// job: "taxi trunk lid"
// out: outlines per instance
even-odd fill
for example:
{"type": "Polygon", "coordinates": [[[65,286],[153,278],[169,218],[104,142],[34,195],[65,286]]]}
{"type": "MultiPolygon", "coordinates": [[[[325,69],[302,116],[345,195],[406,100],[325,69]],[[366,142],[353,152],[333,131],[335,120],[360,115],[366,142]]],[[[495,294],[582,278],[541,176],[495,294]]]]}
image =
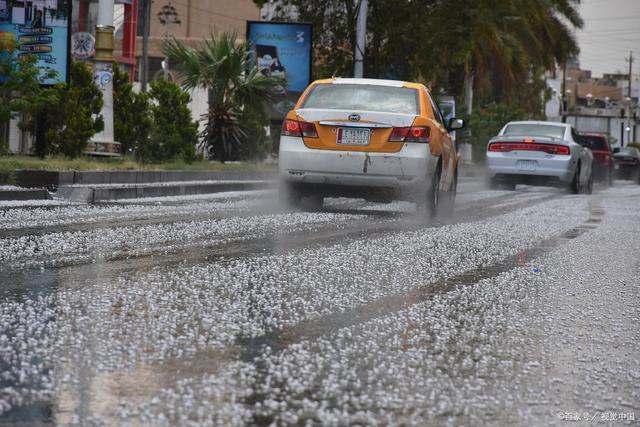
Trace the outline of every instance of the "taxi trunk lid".
{"type": "Polygon", "coordinates": [[[394,127],[411,127],[416,117],[416,114],[363,111],[308,108],[295,110],[296,115],[299,121],[314,123],[319,138],[304,138],[305,145],[310,148],[321,149],[353,151],[382,152],[391,153],[400,151],[404,143],[393,142],[387,141],[394,127]]]}

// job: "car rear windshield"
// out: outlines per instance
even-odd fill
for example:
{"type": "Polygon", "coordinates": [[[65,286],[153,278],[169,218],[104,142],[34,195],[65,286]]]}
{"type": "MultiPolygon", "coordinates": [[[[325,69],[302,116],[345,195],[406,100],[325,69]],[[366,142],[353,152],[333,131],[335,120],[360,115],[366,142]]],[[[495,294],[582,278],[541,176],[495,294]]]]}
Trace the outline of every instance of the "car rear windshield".
{"type": "Polygon", "coordinates": [[[352,110],[400,113],[411,114],[419,114],[419,108],[418,93],[416,89],[373,85],[351,84],[318,84],[313,88],[304,101],[302,108],[329,109],[352,110]]]}
{"type": "Polygon", "coordinates": [[[608,147],[604,138],[604,137],[592,135],[579,135],[578,142],[585,147],[594,150],[608,150],[608,147]]]}
{"type": "Polygon", "coordinates": [[[559,126],[539,124],[531,124],[522,123],[518,124],[508,124],[503,134],[506,135],[531,136],[543,136],[563,139],[564,137],[565,127],[559,126]]]}

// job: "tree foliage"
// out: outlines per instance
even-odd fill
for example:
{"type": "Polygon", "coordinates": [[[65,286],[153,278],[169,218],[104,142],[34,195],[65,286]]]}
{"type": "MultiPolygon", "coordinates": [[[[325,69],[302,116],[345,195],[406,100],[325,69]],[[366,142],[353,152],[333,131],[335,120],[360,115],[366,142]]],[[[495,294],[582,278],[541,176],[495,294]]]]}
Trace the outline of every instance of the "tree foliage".
{"type": "MultiPolygon", "coordinates": [[[[477,104],[482,105],[492,102],[505,102],[509,97],[519,93],[542,75],[543,71],[551,69],[578,53],[578,46],[572,28],[581,28],[583,23],[577,11],[579,0],[378,0],[369,2],[365,59],[365,77],[390,78],[422,82],[438,90],[461,97],[465,76],[473,76],[477,104]]],[[[317,78],[335,75],[346,77],[352,75],[357,9],[357,3],[352,0],[276,0],[271,7],[275,12],[274,20],[311,22],[314,26],[314,70],[317,78]]],[[[261,7],[265,0],[254,0],[261,7]]]]}
{"type": "Polygon", "coordinates": [[[152,98],[151,115],[153,123],[151,131],[151,140],[148,145],[139,146],[138,157],[144,160],[160,161],[181,159],[189,162],[194,161],[198,139],[198,123],[192,120],[191,112],[189,108],[190,96],[179,87],[176,83],[164,80],[159,80],[151,83],[150,97],[152,98]]]}
{"type": "Polygon", "coordinates": [[[229,33],[221,33],[207,41],[198,48],[192,48],[175,39],[171,39],[165,42],[164,51],[178,71],[185,89],[203,88],[208,90],[208,112],[205,118],[207,123],[203,135],[203,146],[213,158],[221,161],[234,160],[255,156],[258,151],[255,137],[260,135],[264,139],[262,127],[266,121],[264,106],[266,102],[274,100],[278,89],[283,82],[276,78],[261,74],[252,60],[249,47],[245,42],[239,42],[235,34],[229,33]]]}
{"type": "MultiPolygon", "coordinates": [[[[49,89],[51,95],[50,102],[40,108],[34,116],[37,120],[43,121],[45,147],[37,147],[39,155],[43,156],[47,154],[62,154],[70,158],[77,157],[83,150],[94,135],[104,129],[104,123],[103,118],[100,114],[103,104],[102,93],[93,80],[93,74],[84,62],[72,62],[71,67],[69,84],[59,84],[49,89]]],[[[30,130],[35,131],[35,122],[30,125],[30,130]]]]}
{"type": "Polygon", "coordinates": [[[152,124],[152,118],[149,113],[150,107],[148,94],[144,93],[137,93],[133,90],[133,86],[130,82],[128,73],[124,72],[117,64],[114,64],[113,80],[114,118],[114,134],[115,140],[121,143],[121,150],[123,154],[133,151],[138,159],[144,161],[150,159],[150,153],[148,149],[149,143],[149,136],[152,124]]]}
{"type": "MultiPolygon", "coordinates": [[[[14,54],[15,41],[0,38],[0,76],[4,77],[0,85],[0,123],[7,125],[10,119],[17,117],[23,117],[20,123],[22,127],[28,126],[29,118],[34,112],[51,102],[53,94],[42,89],[41,85],[46,79],[56,77],[55,72],[49,71],[40,75],[40,71],[37,66],[37,57],[28,55],[17,58],[14,54]]],[[[0,154],[8,153],[8,142],[4,138],[4,134],[0,134],[0,154]]]]}

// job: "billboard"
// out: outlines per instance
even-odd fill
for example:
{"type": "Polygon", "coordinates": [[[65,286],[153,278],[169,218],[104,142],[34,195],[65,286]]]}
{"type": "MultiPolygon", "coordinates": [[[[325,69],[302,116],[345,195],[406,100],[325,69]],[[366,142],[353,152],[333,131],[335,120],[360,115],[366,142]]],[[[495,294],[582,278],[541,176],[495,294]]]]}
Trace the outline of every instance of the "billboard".
{"type": "Polygon", "coordinates": [[[7,0],[0,0],[0,38],[14,43],[15,47],[13,52],[5,52],[1,54],[11,54],[20,57],[28,55],[35,55],[38,60],[37,65],[42,72],[49,70],[54,70],[58,73],[56,79],[48,79],[43,82],[48,85],[67,81],[68,77],[70,30],[71,0],[31,0],[27,1],[7,0]]]}
{"type": "Polygon", "coordinates": [[[258,66],[263,74],[268,75],[280,76],[286,79],[286,89],[288,94],[298,96],[304,91],[311,81],[312,53],[312,25],[304,23],[247,21],[247,38],[254,50],[258,66]]]}

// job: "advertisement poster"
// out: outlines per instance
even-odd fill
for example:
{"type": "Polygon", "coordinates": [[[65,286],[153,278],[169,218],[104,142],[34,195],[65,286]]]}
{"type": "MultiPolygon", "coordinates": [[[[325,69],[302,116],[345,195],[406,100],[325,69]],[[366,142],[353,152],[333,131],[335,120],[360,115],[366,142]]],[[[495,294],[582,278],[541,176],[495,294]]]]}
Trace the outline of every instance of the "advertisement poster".
{"type": "Polygon", "coordinates": [[[57,78],[44,80],[44,84],[54,84],[67,81],[68,70],[70,19],[71,0],[34,0],[30,1],[0,0],[0,39],[13,42],[14,48],[12,52],[3,52],[2,54],[11,54],[19,57],[27,55],[35,55],[38,59],[37,65],[43,73],[48,70],[56,70],[57,78]]]}
{"type": "Polygon", "coordinates": [[[287,99],[273,105],[272,117],[282,116],[291,109],[295,101],[311,82],[312,52],[312,24],[300,23],[292,23],[247,21],[247,38],[254,50],[256,60],[262,74],[282,77],[286,82],[287,99]]]}

